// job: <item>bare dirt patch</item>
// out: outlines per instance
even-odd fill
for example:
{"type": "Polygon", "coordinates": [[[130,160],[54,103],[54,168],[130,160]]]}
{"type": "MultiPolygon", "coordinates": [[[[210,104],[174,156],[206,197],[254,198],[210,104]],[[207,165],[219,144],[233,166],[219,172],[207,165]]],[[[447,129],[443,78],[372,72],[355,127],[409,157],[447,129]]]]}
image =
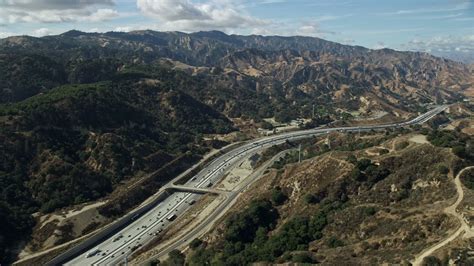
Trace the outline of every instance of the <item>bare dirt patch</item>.
{"type": "Polygon", "coordinates": [[[410,138],[409,141],[420,144],[429,144],[429,142],[426,137],[427,136],[423,135],[419,134],[420,135],[415,135],[410,138]]]}

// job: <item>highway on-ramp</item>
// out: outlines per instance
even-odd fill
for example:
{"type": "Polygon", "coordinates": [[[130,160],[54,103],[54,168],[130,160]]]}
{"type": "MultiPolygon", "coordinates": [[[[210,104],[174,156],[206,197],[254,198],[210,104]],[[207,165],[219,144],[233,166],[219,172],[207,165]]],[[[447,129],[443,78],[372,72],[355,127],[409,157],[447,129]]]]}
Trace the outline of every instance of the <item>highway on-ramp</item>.
{"type": "MultiPolygon", "coordinates": [[[[126,259],[133,252],[151,241],[172,223],[178,217],[188,210],[202,195],[197,193],[185,192],[175,192],[150,210],[139,217],[132,217],[130,223],[107,239],[64,264],[69,265],[115,265],[126,259]]],[[[284,142],[298,140],[326,134],[337,131],[342,132],[355,132],[400,127],[424,123],[447,108],[443,104],[407,122],[380,125],[349,127],[319,128],[290,132],[272,136],[263,137],[247,143],[224,154],[215,159],[183,185],[190,188],[209,189],[224,177],[226,173],[248,157],[272,146],[284,143],[284,142]]],[[[171,188],[174,184],[167,184],[163,189],[171,188]]]]}

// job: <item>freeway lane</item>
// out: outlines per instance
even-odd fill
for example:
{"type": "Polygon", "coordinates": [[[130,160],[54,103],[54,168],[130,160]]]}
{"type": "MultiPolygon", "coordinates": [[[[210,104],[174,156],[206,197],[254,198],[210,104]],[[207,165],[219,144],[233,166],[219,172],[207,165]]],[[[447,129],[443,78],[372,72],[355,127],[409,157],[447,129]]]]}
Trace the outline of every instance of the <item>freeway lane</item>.
{"type": "MultiPolygon", "coordinates": [[[[140,217],[111,237],[65,264],[70,265],[112,265],[124,260],[131,253],[143,245],[149,242],[170,225],[175,218],[181,215],[189,209],[195,201],[199,199],[201,195],[185,192],[176,192],[145,214],[140,217]]],[[[221,156],[215,159],[195,176],[188,181],[184,186],[198,188],[210,188],[220,180],[227,172],[246,158],[269,147],[283,143],[288,140],[297,140],[325,134],[336,131],[346,132],[363,131],[398,127],[424,123],[448,107],[446,106],[439,106],[428,112],[421,115],[414,119],[407,122],[383,125],[352,127],[320,128],[286,133],[268,137],[263,137],[236,148],[221,156]]],[[[173,184],[169,184],[163,188],[172,187],[173,184]]]]}

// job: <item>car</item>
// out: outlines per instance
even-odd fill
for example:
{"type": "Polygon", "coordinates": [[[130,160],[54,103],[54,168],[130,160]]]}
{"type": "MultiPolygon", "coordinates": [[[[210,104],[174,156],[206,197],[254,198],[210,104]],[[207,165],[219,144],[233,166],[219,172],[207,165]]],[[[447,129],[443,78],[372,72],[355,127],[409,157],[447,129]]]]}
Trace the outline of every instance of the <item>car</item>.
{"type": "Polygon", "coordinates": [[[99,249],[95,249],[91,251],[86,254],[86,258],[92,257],[100,253],[102,251],[99,249]]]}

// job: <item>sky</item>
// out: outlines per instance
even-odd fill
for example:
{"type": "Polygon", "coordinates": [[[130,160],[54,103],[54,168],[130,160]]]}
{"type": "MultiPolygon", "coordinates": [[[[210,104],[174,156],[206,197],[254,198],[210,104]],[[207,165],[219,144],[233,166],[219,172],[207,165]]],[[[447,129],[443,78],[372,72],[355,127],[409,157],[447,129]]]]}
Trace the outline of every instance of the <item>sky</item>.
{"type": "Polygon", "coordinates": [[[57,34],[73,29],[89,32],[124,31],[149,29],[161,31],[175,31],[192,32],[204,30],[218,30],[231,34],[250,34],[291,36],[295,35],[312,36],[350,45],[359,45],[374,49],[386,48],[421,51],[436,53],[456,53],[460,56],[474,57],[474,0],[241,0],[0,0],[0,38],[16,35],[30,35],[38,37],[57,34]]]}

